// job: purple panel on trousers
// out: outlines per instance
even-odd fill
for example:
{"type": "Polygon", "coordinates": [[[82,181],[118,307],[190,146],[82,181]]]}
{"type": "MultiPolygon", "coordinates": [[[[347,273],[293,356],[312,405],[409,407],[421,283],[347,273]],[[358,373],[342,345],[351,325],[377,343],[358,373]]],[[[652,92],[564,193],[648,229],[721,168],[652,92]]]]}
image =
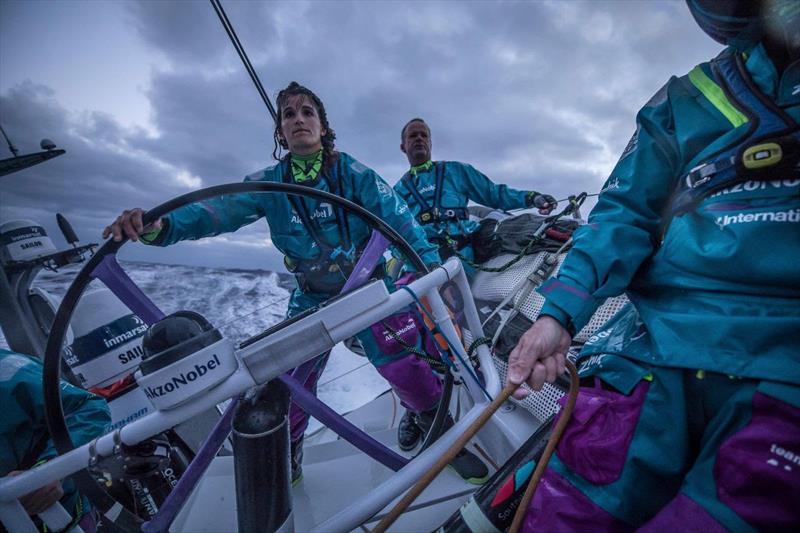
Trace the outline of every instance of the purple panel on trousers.
{"type": "Polygon", "coordinates": [[[746,426],[731,436],[720,446],[714,467],[714,477],[717,484],[717,497],[753,527],[760,530],[800,530],[800,409],[756,391],[753,397],[752,418],[746,426]]]}
{"type": "Polygon", "coordinates": [[[551,469],[547,468],[528,507],[522,528],[523,533],[542,532],[554,533],[583,531],[602,532],[622,532],[633,531],[632,527],[614,517],[598,506],[571,484],[551,469]]]}
{"type": "Polygon", "coordinates": [[[402,358],[377,367],[378,372],[389,382],[404,406],[418,413],[432,409],[437,405],[442,393],[442,386],[438,378],[434,374],[428,364],[412,354],[402,358]]]}
{"type": "Polygon", "coordinates": [[[379,349],[382,354],[397,354],[407,350],[405,346],[417,347],[420,333],[420,325],[416,318],[416,313],[409,311],[405,311],[392,315],[377,323],[370,326],[370,330],[377,343],[379,349]],[[397,341],[388,330],[384,323],[402,340],[402,343],[397,341]]]}
{"type": "Polygon", "coordinates": [[[96,515],[96,511],[92,509],[80,519],[77,525],[86,533],[95,533],[97,529],[98,520],[96,515]]]}
{"type": "Polygon", "coordinates": [[[693,500],[680,492],[675,498],[637,531],[641,533],[659,533],[667,531],[701,531],[705,533],[724,533],[728,531],[712,517],[706,510],[693,500]]]}
{"type": "MultiPolygon", "coordinates": [[[[650,382],[640,382],[629,396],[619,393],[598,388],[581,388],[572,417],[564,432],[557,449],[558,457],[573,471],[593,483],[599,485],[606,485],[619,479],[650,382]]],[[[563,397],[562,404],[567,400],[563,397]]]]}

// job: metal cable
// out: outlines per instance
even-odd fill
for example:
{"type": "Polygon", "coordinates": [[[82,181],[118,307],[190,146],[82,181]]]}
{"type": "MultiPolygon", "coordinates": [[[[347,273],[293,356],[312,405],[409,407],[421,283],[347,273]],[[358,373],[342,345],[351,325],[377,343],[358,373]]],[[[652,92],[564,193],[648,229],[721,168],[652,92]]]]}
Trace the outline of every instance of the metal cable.
{"type": "Polygon", "coordinates": [[[231,40],[251,79],[255,85],[258,92],[268,109],[274,121],[278,122],[277,113],[249,59],[219,0],[210,0],[226,32],[231,40]]]}

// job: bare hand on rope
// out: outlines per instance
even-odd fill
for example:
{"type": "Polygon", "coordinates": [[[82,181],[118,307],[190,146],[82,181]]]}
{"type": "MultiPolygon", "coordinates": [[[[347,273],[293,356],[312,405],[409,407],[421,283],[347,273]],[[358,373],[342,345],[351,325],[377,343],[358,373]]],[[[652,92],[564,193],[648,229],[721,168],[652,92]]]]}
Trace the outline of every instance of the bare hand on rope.
{"type": "Polygon", "coordinates": [[[142,208],[135,208],[130,210],[126,210],[110,225],[104,228],[102,237],[106,238],[113,234],[114,241],[120,241],[124,235],[128,237],[131,241],[137,241],[140,235],[161,229],[162,225],[160,219],[144,228],[142,218],[145,212],[142,208]]]}
{"type": "MultiPolygon", "coordinates": [[[[570,345],[571,337],[565,328],[554,318],[547,316],[541,316],[528,331],[523,334],[518,343],[509,356],[509,367],[507,377],[507,383],[518,385],[526,382],[533,390],[540,391],[545,382],[553,383],[557,377],[565,372],[566,355],[570,345]]],[[[523,399],[528,393],[524,388],[520,387],[514,392],[514,398],[523,399]]]]}

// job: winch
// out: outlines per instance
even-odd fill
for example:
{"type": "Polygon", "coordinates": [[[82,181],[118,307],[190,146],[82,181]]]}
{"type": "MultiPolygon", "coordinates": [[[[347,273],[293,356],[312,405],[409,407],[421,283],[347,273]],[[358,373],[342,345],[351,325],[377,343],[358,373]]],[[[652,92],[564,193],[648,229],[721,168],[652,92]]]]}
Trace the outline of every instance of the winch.
{"type": "Polygon", "coordinates": [[[176,406],[215,386],[234,372],[237,366],[232,342],[224,337],[201,314],[191,311],[178,311],[164,318],[149,329],[142,340],[143,356],[136,379],[150,401],[158,409],[168,409],[176,406]]]}

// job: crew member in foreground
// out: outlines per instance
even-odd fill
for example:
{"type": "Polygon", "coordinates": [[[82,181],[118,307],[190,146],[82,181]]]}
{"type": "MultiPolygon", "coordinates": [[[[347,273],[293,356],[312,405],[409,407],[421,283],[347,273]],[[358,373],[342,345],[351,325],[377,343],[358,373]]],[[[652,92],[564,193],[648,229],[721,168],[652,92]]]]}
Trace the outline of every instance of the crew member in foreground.
{"type": "Polygon", "coordinates": [[[524,525],[525,531],[681,531],[796,531],[800,529],[800,273],[800,131],[800,1],[688,0],[689,9],[703,31],[727,47],[715,58],[680,77],[674,77],[639,111],[636,130],[612,173],[587,224],[576,232],[574,245],[558,275],[538,289],[546,299],[541,315],[510,355],[510,383],[529,383],[536,391],[562,371],[571,337],[584,326],[602,300],[625,292],[632,301],[585,344],[578,361],[582,386],[574,413],[528,509],[524,525]]]}
{"type": "MultiPolygon", "coordinates": [[[[0,424],[0,476],[11,476],[20,474],[53,458],[57,455],[45,422],[42,365],[38,359],[6,350],[0,349],[0,403],[3,412],[0,424]]],[[[72,440],[78,447],[104,434],[111,420],[105,400],[62,380],[61,389],[65,417],[72,440]]],[[[78,493],[71,480],[53,482],[20,498],[23,507],[32,516],[40,513],[59,501],[73,518],[72,526],[77,525],[87,532],[96,530],[97,521],[87,498],[78,493]]]]}

